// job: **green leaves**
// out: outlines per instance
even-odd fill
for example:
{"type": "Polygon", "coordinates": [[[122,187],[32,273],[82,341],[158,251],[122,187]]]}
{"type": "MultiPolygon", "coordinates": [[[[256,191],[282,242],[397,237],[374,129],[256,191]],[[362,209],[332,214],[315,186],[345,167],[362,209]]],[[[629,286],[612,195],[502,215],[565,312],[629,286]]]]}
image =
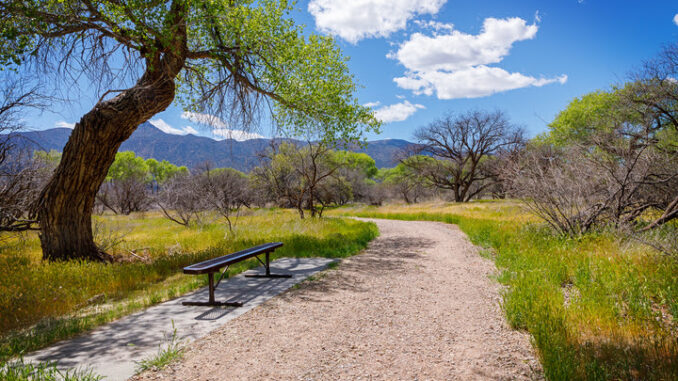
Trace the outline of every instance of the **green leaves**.
{"type": "Polygon", "coordinates": [[[542,141],[558,145],[563,145],[584,139],[597,132],[612,130],[621,119],[620,110],[621,101],[619,92],[615,91],[597,91],[585,95],[580,98],[576,98],[570,103],[566,109],[560,112],[549,126],[549,132],[540,138],[542,141]]]}
{"type": "MultiPolygon", "coordinates": [[[[290,18],[291,4],[283,0],[130,0],[125,2],[110,0],[2,0],[0,5],[0,63],[4,67],[25,65],[30,59],[39,65],[48,66],[56,62],[72,74],[86,71],[95,82],[118,78],[117,72],[132,73],[140,66],[148,73],[156,75],[161,71],[177,83],[181,102],[186,109],[211,114],[247,130],[260,119],[262,111],[273,110],[272,120],[278,125],[280,135],[311,138],[328,142],[364,140],[365,131],[378,131],[379,126],[370,109],[360,105],[354,95],[357,86],[346,65],[346,59],[331,37],[308,34],[290,18]]],[[[130,83],[110,84],[116,88],[128,88],[130,83]]],[[[56,76],[69,77],[60,72],[56,76]]]]}
{"type": "Polygon", "coordinates": [[[115,160],[109,169],[106,180],[119,180],[123,181],[131,179],[135,179],[149,181],[149,170],[148,166],[142,157],[137,156],[131,151],[126,151],[122,152],[118,152],[115,156],[115,160]]]}
{"type": "Polygon", "coordinates": [[[108,175],[106,179],[108,181],[116,180],[114,181],[139,180],[147,183],[155,180],[160,186],[171,178],[178,174],[188,174],[188,169],[184,166],[179,167],[165,160],[159,162],[153,158],[145,160],[141,157],[137,156],[131,151],[125,151],[116,153],[115,160],[109,169],[108,175]]]}

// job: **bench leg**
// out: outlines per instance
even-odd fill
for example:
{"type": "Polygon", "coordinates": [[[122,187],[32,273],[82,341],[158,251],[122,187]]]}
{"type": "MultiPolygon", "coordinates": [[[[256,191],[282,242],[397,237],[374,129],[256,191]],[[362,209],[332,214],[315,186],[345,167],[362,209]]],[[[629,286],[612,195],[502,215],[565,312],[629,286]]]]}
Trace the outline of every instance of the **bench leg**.
{"type": "Polygon", "coordinates": [[[264,275],[260,274],[246,274],[245,277],[258,278],[289,278],[293,276],[290,274],[271,274],[270,269],[270,261],[269,252],[266,252],[265,255],[266,260],[264,265],[265,267],[265,273],[264,275]]]}
{"type": "Polygon", "coordinates": [[[214,292],[216,288],[214,282],[214,273],[208,273],[209,289],[209,302],[191,302],[193,301],[182,302],[182,305],[191,306],[223,306],[240,307],[244,304],[240,302],[219,302],[215,301],[215,297],[214,292]]]}

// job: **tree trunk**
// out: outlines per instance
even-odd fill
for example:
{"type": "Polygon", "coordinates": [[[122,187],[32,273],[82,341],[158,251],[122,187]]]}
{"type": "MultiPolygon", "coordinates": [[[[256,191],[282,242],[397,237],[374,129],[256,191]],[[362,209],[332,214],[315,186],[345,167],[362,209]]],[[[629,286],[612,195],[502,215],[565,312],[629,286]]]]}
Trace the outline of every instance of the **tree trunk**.
{"type": "Polygon", "coordinates": [[[52,260],[83,259],[100,261],[110,260],[110,256],[99,249],[93,240],[91,216],[97,192],[105,178],[119,147],[134,131],[138,126],[157,113],[167,108],[173,100],[175,92],[174,76],[168,75],[168,70],[158,70],[159,74],[147,72],[134,87],[109,100],[100,102],[77,123],[63,151],[62,159],[53,176],[43,190],[33,210],[40,223],[40,237],[43,254],[43,259],[52,260]]]}

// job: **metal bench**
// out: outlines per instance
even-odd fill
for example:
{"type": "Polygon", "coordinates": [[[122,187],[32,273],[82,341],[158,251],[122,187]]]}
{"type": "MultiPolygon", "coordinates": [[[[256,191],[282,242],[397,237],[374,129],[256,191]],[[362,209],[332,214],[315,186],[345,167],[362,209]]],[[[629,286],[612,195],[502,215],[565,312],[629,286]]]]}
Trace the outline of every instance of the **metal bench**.
{"type": "Polygon", "coordinates": [[[244,276],[251,277],[278,278],[287,278],[292,276],[288,274],[271,274],[270,267],[270,254],[278,248],[284,245],[280,242],[273,242],[260,245],[254,247],[229,254],[224,256],[203,261],[183,268],[183,273],[192,275],[208,274],[209,288],[209,301],[205,302],[189,301],[181,303],[184,305],[199,306],[226,306],[239,307],[244,304],[240,302],[219,302],[215,301],[214,291],[225,275],[230,265],[255,257],[261,264],[265,266],[265,274],[249,274],[244,276]],[[219,272],[222,267],[224,269],[215,285],[214,281],[214,274],[219,272]],[[265,253],[265,262],[258,257],[265,253]]]}

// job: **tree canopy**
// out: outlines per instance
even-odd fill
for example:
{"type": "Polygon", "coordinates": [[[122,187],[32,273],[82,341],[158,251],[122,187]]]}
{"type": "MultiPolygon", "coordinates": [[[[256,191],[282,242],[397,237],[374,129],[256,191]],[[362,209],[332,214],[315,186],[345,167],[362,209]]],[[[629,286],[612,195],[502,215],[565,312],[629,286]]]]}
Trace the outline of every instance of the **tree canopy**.
{"type": "Polygon", "coordinates": [[[261,112],[262,100],[270,100],[276,121],[285,132],[295,135],[302,135],[310,131],[331,139],[354,139],[362,137],[363,127],[374,128],[378,126],[369,109],[360,105],[353,96],[356,86],[340,50],[331,37],[308,35],[288,17],[293,5],[286,1],[218,0],[131,1],[95,0],[2,0],[0,4],[0,64],[8,68],[27,70],[28,64],[39,71],[50,66],[60,81],[71,81],[69,74],[85,73],[108,96],[133,83],[145,71],[164,71],[177,76],[178,96],[186,109],[223,117],[231,123],[239,122],[246,128],[261,112]]]}
{"type": "Polygon", "coordinates": [[[361,141],[368,130],[377,130],[379,123],[369,109],[359,104],[353,94],[356,86],[340,50],[331,37],[308,35],[289,16],[293,6],[284,0],[50,0],[0,0],[0,65],[23,76],[50,77],[70,88],[83,87],[83,78],[89,79],[97,90],[98,100],[76,125],[63,152],[63,157],[52,178],[44,188],[30,215],[40,222],[43,257],[54,260],[76,258],[110,260],[110,256],[95,246],[92,238],[91,213],[98,189],[104,181],[118,149],[139,125],[171,105],[178,97],[184,109],[225,120],[229,128],[249,129],[269,109],[279,133],[298,136],[318,135],[323,141],[361,141]]]}

